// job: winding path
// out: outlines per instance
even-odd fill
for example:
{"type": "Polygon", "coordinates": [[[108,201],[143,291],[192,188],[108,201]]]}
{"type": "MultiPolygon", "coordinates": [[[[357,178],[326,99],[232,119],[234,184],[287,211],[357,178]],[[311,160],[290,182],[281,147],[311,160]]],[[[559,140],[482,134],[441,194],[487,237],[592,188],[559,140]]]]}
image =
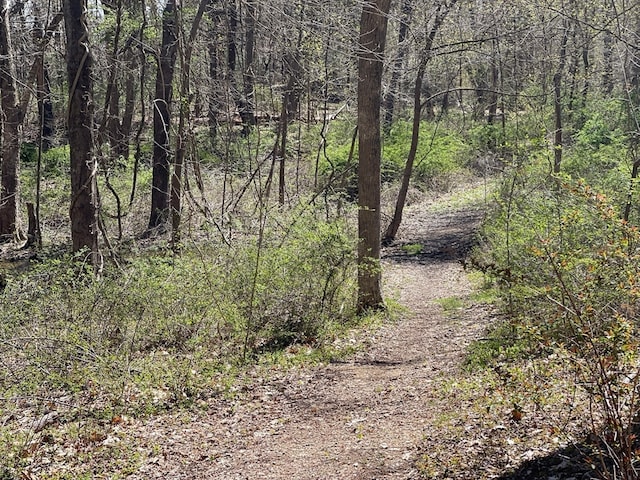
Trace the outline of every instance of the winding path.
{"type": "Polygon", "coordinates": [[[295,371],[268,381],[257,377],[241,400],[232,402],[221,400],[204,412],[157,417],[146,421],[137,438],[145,464],[128,479],[309,479],[407,479],[420,478],[414,466],[418,449],[441,402],[432,384],[459,368],[464,348],[486,328],[486,320],[475,315],[446,316],[437,300],[449,297],[464,297],[471,291],[459,260],[469,246],[480,217],[478,210],[460,210],[454,213],[425,215],[424,206],[417,206],[406,213],[405,226],[398,243],[385,250],[384,273],[386,294],[397,297],[408,310],[399,321],[377,330],[367,339],[368,347],[350,359],[321,367],[295,371]],[[402,248],[402,244],[422,244],[421,252],[411,255],[402,248]]]}

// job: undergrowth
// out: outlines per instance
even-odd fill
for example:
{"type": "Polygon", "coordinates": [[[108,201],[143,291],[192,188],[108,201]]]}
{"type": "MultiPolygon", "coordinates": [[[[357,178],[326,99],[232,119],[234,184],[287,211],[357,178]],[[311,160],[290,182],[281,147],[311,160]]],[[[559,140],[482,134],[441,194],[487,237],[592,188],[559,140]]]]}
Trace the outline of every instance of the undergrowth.
{"type": "Polygon", "coordinates": [[[351,229],[341,221],[325,221],[309,209],[288,214],[271,213],[265,221],[260,243],[252,234],[235,243],[186,243],[179,256],[163,249],[134,252],[96,277],[86,263],[84,254],[41,256],[41,261],[25,272],[10,277],[7,287],[0,295],[3,320],[0,326],[0,418],[9,418],[27,404],[30,420],[18,418],[2,423],[0,433],[6,440],[0,444],[1,465],[17,470],[31,462],[33,445],[48,441],[43,428],[25,428],[24,421],[35,422],[54,411],[56,423],[71,425],[78,419],[98,416],[107,424],[124,415],[143,416],[181,405],[188,406],[210,395],[233,394],[234,379],[245,364],[267,361],[292,364],[297,356],[312,362],[338,355],[341,348],[334,343],[340,332],[354,326],[354,252],[351,229]]]}
{"type": "Polygon", "coordinates": [[[471,352],[470,365],[491,364],[517,356],[535,355],[539,358],[560,357],[568,376],[574,376],[591,405],[593,465],[603,478],[637,479],[638,433],[640,367],[638,362],[640,325],[640,233],[634,223],[638,208],[630,208],[630,221],[624,220],[623,212],[629,195],[637,193],[630,186],[628,158],[624,151],[627,139],[620,129],[605,120],[607,112],[595,111],[584,117],[574,133],[575,144],[564,152],[562,175],[549,175],[548,159],[543,151],[532,151],[509,169],[496,196],[495,207],[483,231],[483,243],[473,254],[472,263],[490,277],[501,292],[502,302],[510,320],[489,334],[485,341],[476,343],[471,352]]]}

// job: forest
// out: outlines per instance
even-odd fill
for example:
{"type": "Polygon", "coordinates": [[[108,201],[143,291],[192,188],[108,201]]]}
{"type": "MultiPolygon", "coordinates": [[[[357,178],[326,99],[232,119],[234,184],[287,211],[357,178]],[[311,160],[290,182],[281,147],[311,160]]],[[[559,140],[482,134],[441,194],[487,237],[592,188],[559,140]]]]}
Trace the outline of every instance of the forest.
{"type": "Polygon", "coordinates": [[[639,479],[640,471],[640,3],[629,0],[0,0],[0,479],[205,478],[639,479]]]}

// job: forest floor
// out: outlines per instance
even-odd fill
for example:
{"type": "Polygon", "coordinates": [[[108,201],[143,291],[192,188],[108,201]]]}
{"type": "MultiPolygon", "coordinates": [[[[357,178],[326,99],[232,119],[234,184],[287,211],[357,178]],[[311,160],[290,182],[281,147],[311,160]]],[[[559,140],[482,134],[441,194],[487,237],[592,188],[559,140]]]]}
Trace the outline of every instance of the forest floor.
{"type": "Polygon", "coordinates": [[[471,242],[482,215],[480,210],[468,209],[446,214],[426,215],[418,208],[410,209],[399,242],[385,251],[384,272],[386,295],[397,298],[406,311],[399,320],[367,334],[366,346],[352,357],[320,367],[300,369],[266,379],[257,375],[242,395],[231,404],[213,404],[207,411],[188,415],[162,416],[126,428],[135,433],[139,447],[150,451],[155,444],[161,446],[130,479],[170,478],[175,479],[406,479],[420,477],[416,464],[418,450],[433,418],[441,415],[442,404],[431,400],[438,394],[433,385],[453,376],[460,366],[465,347],[482,334],[491,318],[490,310],[480,307],[471,315],[455,318],[445,315],[439,301],[447,298],[468,296],[472,291],[459,259],[471,242]],[[422,251],[409,253],[406,244],[415,249],[418,243],[422,251]]]}
{"type": "Polygon", "coordinates": [[[174,410],[141,418],[124,418],[114,424],[108,436],[96,444],[96,454],[85,457],[89,471],[119,471],[118,476],[98,478],[159,479],[296,479],[301,480],[396,479],[589,479],[591,467],[583,464],[580,443],[586,417],[570,379],[538,387],[527,382],[529,367],[542,376],[540,364],[523,363],[517,370],[493,368],[471,373],[463,365],[469,344],[482,339],[491,325],[501,319],[495,308],[482,302],[463,267],[463,258],[473,244],[484,213],[482,207],[449,204],[447,197],[409,205],[397,242],[384,250],[383,271],[386,297],[399,301],[401,312],[396,319],[379,327],[353,331],[353,337],[341,341],[360,345],[355,354],[327,364],[270,370],[258,367],[248,373],[232,395],[204,399],[195,408],[174,410]],[[99,444],[107,446],[108,456],[98,454],[99,444]]]}
{"type": "Polygon", "coordinates": [[[404,310],[399,319],[382,327],[358,333],[349,341],[363,345],[354,356],[325,365],[250,376],[236,398],[210,401],[204,409],[159,416],[118,426],[115,435],[132,439],[144,461],[128,479],[365,479],[542,479],[549,480],[590,478],[589,467],[580,463],[580,448],[574,446],[583,432],[578,410],[562,385],[556,385],[541,393],[529,385],[511,386],[503,374],[492,371],[479,375],[466,373],[462,367],[468,345],[481,338],[498,316],[492,306],[474,300],[474,290],[461,261],[472,245],[483,215],[483,208],[448,205],[447,198],[439,198],[435,210],[433,200],[408,207],[397,241],[382,253],[386,296],[398,300],[404,310]],[[515,413],[515,398],[521,405],[515,413]]]}

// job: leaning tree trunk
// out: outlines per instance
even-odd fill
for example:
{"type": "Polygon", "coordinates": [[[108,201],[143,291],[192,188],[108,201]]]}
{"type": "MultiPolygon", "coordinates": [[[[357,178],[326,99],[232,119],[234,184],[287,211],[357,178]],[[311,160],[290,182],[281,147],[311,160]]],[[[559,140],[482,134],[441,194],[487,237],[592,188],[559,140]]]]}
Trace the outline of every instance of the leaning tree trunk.
{"type": "Polygon", "coordinates": [[[20,128],[22,121],[21,111],[16,91],[15,72],[9,22],[8,0],[0,0],[0,88],[1,96],[0,103],[2,110],[2,154],[0,204],[0,240],[11,240],[18,230],[19,188],[19,166],[20,128]]]}
{"type": "Polygon", "coordinates": [[[89,47],[87,21],[86,16],[87,0],[65,0],[63,4],[67,45],[67,68],[69,88],[68,126],[71,163],[71,183],[72,191],[70,213],[71,219],[73,251],[78,251],[87,248],[91,250],[94,266],[97,262],[97,209],[96,162],[92,152],[93,142],[92,57],[89,47]]]}
{"type": "Polygon", "coordinates": [[[402,221],[403,211],[405,204],[418,146],[422,109],[423,111],[422,97],[423,83],[427,65],[431,56],[431,52],[436,35],[440,27],[451,9],[455,4],[457,0],[452,0],[448,6],[444,4],[440,4],[434,17],[434,21],[427,37],[425,46],[415,79],[413,96],[414,100],[412,130],[411,144],[406,163],[400,188],[396,202],[394,213],[392,219],[384,233],[383,240],[383,244],[389,244],[394,240],[402,221]]]}
{"type": "Polygon", "coordinates": [[[364,2],[360,24],[358,75],[358,122],[359,144],[358,185],[358,296],[357,307],[359,312],[385,308],[381,291],[380,250],[380,239],[381,219],[380,204],[381,136],[380,127],[381,83],[383,71],[383,59],[386,37],[390,0],[369,0],[364,2]]]}
{"type": "Polygon", "coordinates": [[[410,147],[404,171],[400,189],[397,198],[393,217],[386,230],[383,237],[383,244],[388,245],[394,240],[396,236],[402,221],[403,211],[406,200],[419,140],[420,123],[422,110],[421,99],[421,93],[426,65],[426,59],[421,62],[416,76],[414,90],[414,101],[412,131],[412,135],[410,147]]]}
{"type": "Polygon", "coordinates": [[[178,35],[175,15],[179,0],[168,0],[163,13],[163,35],[161,49],[158,62],[153,113],[153,122],[154,130],[151,208],[150,217],[147,230],[147,235],[156,229],[164,227],[168,220],[170,195],[169,187],[170,175],[170,138],[169,134],[171,119],[170,110],[173,92],[173,81],[178,45],[178,35]]]}

